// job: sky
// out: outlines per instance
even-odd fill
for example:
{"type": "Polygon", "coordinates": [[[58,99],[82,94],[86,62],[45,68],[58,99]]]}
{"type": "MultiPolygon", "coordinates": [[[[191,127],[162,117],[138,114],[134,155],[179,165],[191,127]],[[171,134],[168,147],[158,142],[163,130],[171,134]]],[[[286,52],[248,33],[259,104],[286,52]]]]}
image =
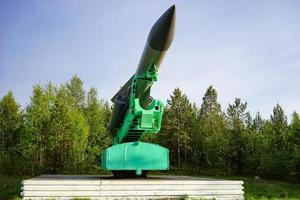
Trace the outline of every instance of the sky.
{"type": "Polygon", "coordinates": [[[207,1],[203,0],[187,1],[164,1],[158,0],[146,1],[138,0],[134,1],[66,0],[26,0],[0,0],[0,97],[4,96],[8,91],[12,91],[23,108],[29,103],[33,84],[46,84],[48,80],[58,85],[67,82],[75,73],[83,80],[85,88],[95,87],[98,91],[100,98],[109,100],[132,75],[135,71],[151,27],[164,11],[172,5],[176,4],[176,29],[174,41],[165,58],[160,68],[158,79],[152,89],[152,96],[166,102],[173,90],[178,87],[187,95],[190,100],[200,106],[206,89],[211,85],[218,91],[218,98],[223,110],[238,97],[248,102],[248,109],[253,115],[259,110],[264,118],[269,118],[274,106],[278,103],[282,106],[289,118],[293,111],[300,112],[300,1],[260,0],[245,1],[225,0],[207,1]]]}

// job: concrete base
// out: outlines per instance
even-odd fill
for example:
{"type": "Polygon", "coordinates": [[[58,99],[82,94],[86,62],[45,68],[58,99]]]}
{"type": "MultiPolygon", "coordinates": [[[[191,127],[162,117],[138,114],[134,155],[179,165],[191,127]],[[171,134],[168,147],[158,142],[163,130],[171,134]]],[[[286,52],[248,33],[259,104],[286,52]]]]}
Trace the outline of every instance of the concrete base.
{"type": "Polygon", "coordinates": [[[244,199],[243,185],[243,181],[224,180],[205,178],[201,178],[186,176],[150,176],[144,179],[115,179],[110,176],[76,175],[44,175],[33,178],[23,181],[22,193],[21,194],[24,200],[37,200],[54,199],[58,200],[83,199],[138,199],[150,199],[173,198],[177,199],[182,198],[213,199],[244,199]]]}

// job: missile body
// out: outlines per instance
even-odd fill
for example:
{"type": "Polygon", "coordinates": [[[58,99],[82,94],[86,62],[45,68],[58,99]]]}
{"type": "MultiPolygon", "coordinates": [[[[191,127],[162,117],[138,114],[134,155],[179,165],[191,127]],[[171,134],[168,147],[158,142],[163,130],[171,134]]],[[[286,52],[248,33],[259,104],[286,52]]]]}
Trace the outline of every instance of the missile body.
{"type": "MultiPolygon", "coordinates": [[[[112,101],[114,104],[112,114],[110,121],[108,125],[108,129],[113,133],[121,124],[128,109],[129,104],[128,103],[130,96],[130,87],[132,80],[134,76],[143,76],[150,71],[157,71],[164,57],[172,42],[174,36],[175,22],[175,5],[173,5],[158,19],[151,29],[146,44],[136,71],[132,78],[128,80],[125,84],[112,99],[112,101]]],[[[144,79],[146,80],[137,80],[135,98],[138,98],[142,108],[147,109],[147,106],[151,103],[152,99],[150,92],[153,81],[144,79]]]]}
{"type": "Polygon", "coordinates": [[[157,21],[153,26],[151,29],[142,55],[137,69],[136,72],[137,75],[143,75],[145,71],[147,66],[151,65],[155,65],[159,67],[164,57],[172,42],[174,36],[175,22],[175,5],[174,5],[168,9],[157,21]]]}

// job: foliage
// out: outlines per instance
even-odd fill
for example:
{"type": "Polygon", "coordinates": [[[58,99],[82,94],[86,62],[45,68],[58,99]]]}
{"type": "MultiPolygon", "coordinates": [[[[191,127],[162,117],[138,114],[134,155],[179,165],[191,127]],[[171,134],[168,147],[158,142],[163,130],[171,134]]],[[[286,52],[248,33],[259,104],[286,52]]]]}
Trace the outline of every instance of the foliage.
{"type": "Polygon", "coordinates": [[[95,164],[100,162],[99,157],[100,152],[102,152],[105,148],[109,146],[111,140],[111,136],[105,127],[108,122],[109,112],[109,106],[106,104],[104,104],[97,99],[97,92],[95,88],[91,88],[88,93],[86,106],[84,110],[84,115],[89,126],[88,145],[86,150],[87,158],[87,162],[91,165],[95,164]]]}
{"type": "Polygon", "coordinates": [[[86,97],[86,93],[83,87],[83,82],[75,75],[70,81],[57,87],[50,82],[43,86],[39,84],[34,86],[29,105],[22,112],[20,107],[15,101],[11,92],[2,98],[0,104],[0,112],[1,154],[0,165],[2,174],[25,174],[32,175],[44,173],[83,173],[84,170],[88,170],[99,164],[99,155],[102,150],[109,145],[109,138],[105,126],[109,116],[108,103],[98,100],[96,89],[91,88],[86,97]]]}
{"type": "Polygon", "coordinates": [[[14,176],[0,175],[0,199],[7,200],[21,200],[20,196],[21,188],[21,181],[27,178],[23,176],[14,176]]]}
{"type": "MultiPolygon", "coordinates": [[[[247,103],[237,98],[223,111],[219,102],[217,91],[210,85],[202,99],[202,103],[200,107],[190,102],[188,98],[179,88],[175,88],[167,102],[163,118],[161,133],[146,136],[145,140],[157,143],[170,149],[171,168],[195,170],[207,174],[232,175],[258,175],[262,177],[300,181],[300,118],[298,113],[294,112],[289,123],[282,107],[277,103],[269,119],[263,119],[258,111],[253,117],[247,109],[247,103]]],[[[82,80],[76,75],[67,83],[57,86],[49,82],[45,85],[35,85],[28,105],[23,111],[14,98],[12,92],[8,92],[0,101],[0,169],[2,174],[34,175],[44,173],[84,173],[95,169],[99,164],[99,154],[111,144],[111,136],[106,128],[111,112],[109,103],[98,99],[97,89],[91,88],[86,91],[82,80]]]]}
{"type": "Polygon", "coordinates": [[[182,162],[187,163],[190,161],[189,156],[187,156],[191,154],[191,128],[190,124],[192,112],[193,112],[192,107],[187,97],[183,94],[179,88],[176,88],[171,96],[171,100],[168,100],[168,104],[165,109],[162,128],[161,132],[157,135],[156,141],[162,145],[168,147],[171,153],[171,163],[180,166],[182,165],[182,162]]]}
{"type": "Polygon", "coordinates": [[[245,142],[244,137],[246,130],[246,122],[247,120],[249,124],[249,116],[250,114],[246,112],[247,106],[247,102],[243,103],[240,98],[236,98],[233,104],[229,104],[227,111],[227,131],[229,136],[228,153],[228,163],[233,174],[242,174],[243,171],[245,167],[245,142]]]}
{"type": "Polygon", "coordinates": [[[203,101],[202,103],[196,119],[198,125],[196,133],[198,135],[194,135],[197,143],[194,143],[193,147],[198,154],[195,158],[199,157],[200,164],[201,168],[218,168],[226,171],[227,161],[226,161],[228,142],[228,138],[225,131],[225,118],[220,105],[217,99],[217,93],[215,89],[210,85],[202,99],[203,101]]]}
{"type": "Polygon", "coordinates": [[[0,104],[0,171],[10,174],[15,170],[17,164],[18,154],[18,144],[22,127],[22,114],[19,106],[16,102],[14,97],[11,91],[1,99],[0,104]]]}
{"type": "Polygon", "coordinates": [[[48,137],[46,141],[48,141],[47,150],[47,171],[50,171],[50,173],[69,172],[74,173],[78,172],[80,168],[84,163],[85,159],[85,151],[87,143],[88,130],[89,128],[81,112],[74,106],[72,97],[67,94],[65,86],[61,86],[61,87],[57,92],[56,97],[53,108],[51,111],[50,122],[51,126],[49,128],[48,137]]]}
{"type": "Polygon", "coordinates": [[[245,198],[250,200],[254,200],[258,199],[262,200],[267,199],[291,199],[289,200],[296,199],[300,199],[300,189],[299,191],[300,186],[299,184],[282,182],[278,181],[256,180],[248,178],[242,178],[238,178],[244,180],[244,186],[245,198]]]}

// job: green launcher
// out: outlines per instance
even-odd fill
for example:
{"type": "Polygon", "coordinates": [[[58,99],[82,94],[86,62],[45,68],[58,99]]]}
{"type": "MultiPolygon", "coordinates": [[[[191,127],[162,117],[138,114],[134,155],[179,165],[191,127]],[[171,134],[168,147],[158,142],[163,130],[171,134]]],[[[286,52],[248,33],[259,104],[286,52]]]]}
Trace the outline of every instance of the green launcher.
{"type": "Polygon", "coordinates": [[[141,142],[146,134],[157,134],[161,128],[164,106],[160,100],[154,99],[150,96],[151,86],[157,81],[158,69],[163,59],[173,40],[175,25],[175,5],[173,5],[159,18],[152,28],[149,35],[141,58],[137,69],[135,73],[122,87],[112,99],[113,105],[112,114],[108,125],[108,129],[113,136],[112,145],[103,152],[101,156],[101,168],[107,170],[111,170],[115,177],[145,177],[149,170],[169,170],[169,150],[161,146],[151,143],[141,142]]]}

